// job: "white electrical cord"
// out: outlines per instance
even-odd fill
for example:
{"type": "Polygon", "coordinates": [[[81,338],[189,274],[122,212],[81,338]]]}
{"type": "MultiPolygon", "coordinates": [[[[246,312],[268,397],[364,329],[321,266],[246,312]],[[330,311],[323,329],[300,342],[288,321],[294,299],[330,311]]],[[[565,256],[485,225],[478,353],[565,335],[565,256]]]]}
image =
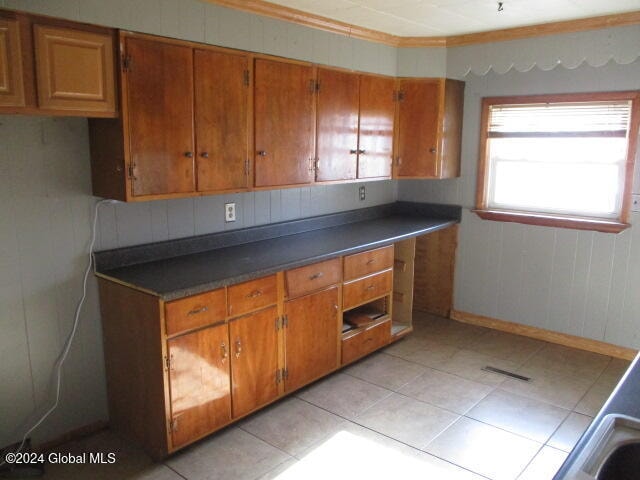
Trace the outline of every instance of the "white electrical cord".
{"type": "MultiPolygon", "coordinates": [[[[93,266],[93,249],[95,244],[99,206],[108,203],[118,203],[114,200],[100,200],[95,204],[93,217],[91,239],[89,247],[89,259],[87,267],[84,273],[82,289],[82,295],[76,306],[73,325],[71,331],[66,340],[62,351],[55,364],[56,372],[56,398],[54,403],[50,409],[45,412],[39,420],[31,427],[26,431],[18,448],[14,453],[19,453],[22,449],[29,435],[46,420],[51,413],[58,407],[60,398],[62,367],[67,357],[78,327],[82,307],[86,298],[88,278],[93,266]]],[[[6,456],[0,464],[0,468],[6,464],[6,456]]]]}

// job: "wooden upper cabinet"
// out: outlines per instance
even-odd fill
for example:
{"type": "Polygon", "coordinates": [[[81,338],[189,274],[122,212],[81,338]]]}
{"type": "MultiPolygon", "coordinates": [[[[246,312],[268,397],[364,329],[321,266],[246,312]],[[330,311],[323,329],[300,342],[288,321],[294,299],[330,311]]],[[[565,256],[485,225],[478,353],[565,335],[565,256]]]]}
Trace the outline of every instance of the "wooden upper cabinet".
{"type": "Polygon", "coordinates": [[[25,105],[22,54],[22,50],[20,34],[20,26],[17,19],[8,19],[0,17],[0,106],[8,106],[21,107],[25,105]]]}
{"type": "Polygon", "coordinates": [[[401,79],[399,85],[400,98],[398,120],[398,133],[396,167],[396,178],[451,178],[459,175],[464,82],[439,78],[437,79],[401,79]]]}
{"type": "Polygon", "coordinates": [[[198,438],[222,426],[231,420],[231,404],[230,359],[228,329],[226,323],[168,340],[170,396],[171,396],[171,432],[173,448],[177,448],[198,438]]]}
{"type": "Polygon", "coordinates": [[[338,344],[340,332],[339,321],[339,287],[333,287],[327,290],[295,299],[285,303],[285,313],[287,320],[285,347],[286,353],[286,368],[287,372],[285,384],[286,391],[294,390],[331,371],[339,365],[338,350],[338,344]]]}
{"type": "Polygon", "coordinates": [[[360,75],[359,134],[358,179],[377,178],[390,178],[392,173],[394,126],[396,106],[394,95],[396,82],[395,78],[366,75],[360,75]]]}
{"type": "Polygon", "coordinates": [[[44,25],[34,25],[34,39],[36,59],[36,72],[39,107],[44,109],[85,111],[90,112],[116,112],[116,95],[114,65],[114,43],[112,35],[44,25]]]}
{"type": "Polygon", "coordinates": [[[249,185],[249,116],[248,112],[250,88],[249,59],[247,55],[226,53],[209,50],[196,49],[194,53],[195,81],[195,109],[197,188],[198,192],[246,189],[249,185]]]}
{"type": "Polygon", "coordinates": [[[125,131],[129,137],[131,179],[133,196],[146,196],[194,192],[195,188],[193,119],[193,50],[189,47],[144,39],[127,37],[125,45],[128,66],[124,74],[123,88],[126,92],[124,109],[126,114],[125,131]]]}
{"type": "Polygon", "coordinates": [[[255,122],[255,187],[279,186],[311,183],[314,177],[315,123],[315,85],[314,70],[312,65],[258,58],[255,62],[254,118],[255,122]]]}
{"type": "Polygon", "coordinates": [[[277,316],[277,307],[271,307],[253,314],[233,320],[229,323],[231,367],[232,375],[233,418],[241,416],[278,397],[278,389],[276,381],[276,374],[278,367],[278,338],[275,326],[275,320],[277,316]]]}
{"type": "Polygon", "coordinates": [[[317,107],[317,148],[316,181],[334,181],[355,179],[357,171],[358,137],[358,106],[359,96],[358,75],[353,73],[330,69],[318,68],[318,79],[319,89],[317,107]]]}

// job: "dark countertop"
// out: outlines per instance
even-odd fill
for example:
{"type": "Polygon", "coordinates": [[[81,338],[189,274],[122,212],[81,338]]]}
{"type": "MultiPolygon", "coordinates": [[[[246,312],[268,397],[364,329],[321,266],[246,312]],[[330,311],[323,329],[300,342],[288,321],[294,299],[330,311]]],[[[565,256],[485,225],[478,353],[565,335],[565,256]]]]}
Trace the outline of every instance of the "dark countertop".
{"type": "Polygon", "coordinates": [[[621,380],[605,404],[584,433],[559,470],[554,477],[554,480],[565,480],[573,463],[577,460],[582,450],[586,445],[589,440],[594,434],[603,418],[609,414],[622,414],[637,418],[640,418],[640,354],[638,354],[621,380]]]}
{"type": "Polygon", "coordinates": [[[150,244],[146,251],[144,246],[96,253],[96,274],[156,295],[166,301],[172,300],[330,258],[391,244],[397,241],[448,227],[459,222],[459,207],[430,209],[428,204],[413,204],[399,202],[390,205],[306,219],[303,227],[299,227],[300,221],[285,222],[271,226],[239,230],[229,236],[229,232],[201,237],[200,242],[219,247],[200,251],[194,247],[192,253],[184,253],[179,244],[173,246],[183,254],[170,257],[171,242],[161,242],[165,252],[153,260],[141,262],[136,260],[151,258],[148,249],[157,248],[159,244],[150,244]],[[275,236],[257,241],[249,241],[253,229],[258,237],[275,236]],[[224,242],[219,239],[226,235],[224,242]]]}

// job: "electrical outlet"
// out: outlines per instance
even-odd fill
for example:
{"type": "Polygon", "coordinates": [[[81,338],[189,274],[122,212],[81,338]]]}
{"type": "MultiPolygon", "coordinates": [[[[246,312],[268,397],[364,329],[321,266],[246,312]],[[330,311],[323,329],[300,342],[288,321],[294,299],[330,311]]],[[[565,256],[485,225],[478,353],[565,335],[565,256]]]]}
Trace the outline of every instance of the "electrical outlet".
{"type": "Polygon", "coordinates": [[[234,203],[226,203],[225,206],[225,222],[235,222],[236,220],[236,204],[234,203]]]}
{"type": "Polygon", "coordinates": [[[640,194],[633,194],[632,197],[632,211],[635,212],[640,212],[640,194]]]}
{"type": "Polygon", "coordinates": [[[360,201],[364,201],[366,198],[366,187],[363,185],[359,187],[359,197],[360,201]]]}

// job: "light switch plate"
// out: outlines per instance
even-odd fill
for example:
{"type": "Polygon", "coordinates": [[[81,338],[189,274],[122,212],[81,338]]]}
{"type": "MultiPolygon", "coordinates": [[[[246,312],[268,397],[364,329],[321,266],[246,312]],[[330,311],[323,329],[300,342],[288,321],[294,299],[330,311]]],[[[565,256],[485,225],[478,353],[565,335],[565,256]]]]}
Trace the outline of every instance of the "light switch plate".
{"type": "Polygon", "coordinates": [[[632,197],[632,211],[635,212],[640,212],[640,194],[633,194],[632,197]]]}
{"type": "Polygon", "coordinates": [[[225,206],[225,222],[235,222],[236,220],[236,204],[234,203],[226,203],[225,206]]]}

